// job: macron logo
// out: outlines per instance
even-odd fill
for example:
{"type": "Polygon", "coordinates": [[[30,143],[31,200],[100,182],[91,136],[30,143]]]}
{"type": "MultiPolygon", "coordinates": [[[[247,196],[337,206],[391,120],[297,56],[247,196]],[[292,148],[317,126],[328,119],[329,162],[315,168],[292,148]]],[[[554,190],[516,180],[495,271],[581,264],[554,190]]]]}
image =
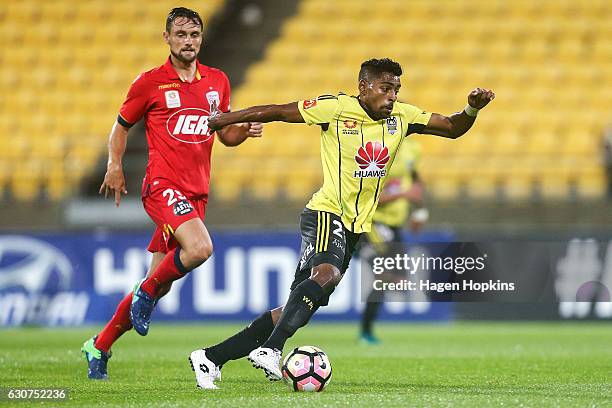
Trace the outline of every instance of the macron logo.
{"type": "Polygon", "coordinates": [[[185,143],[196,144],[202,143],[210,140],[212,136],[209,132],[208,124],[209,112],[206,110],[198,108],[187,108],[177,111],[168,118],[166,125],[168,133],[172,138],[185,143]]]}
{"type": "Polygon", "coordinates": [[[383,146],[379,141],[370,142],[372,141],[366,143],[366,145],[360,147],[355,158],[355,160],[361,170],[355,171],[353,176],[356,178],[373,178],[384,177],[386,174],[386,165],[390,158],[388,148],[383,146]]]}

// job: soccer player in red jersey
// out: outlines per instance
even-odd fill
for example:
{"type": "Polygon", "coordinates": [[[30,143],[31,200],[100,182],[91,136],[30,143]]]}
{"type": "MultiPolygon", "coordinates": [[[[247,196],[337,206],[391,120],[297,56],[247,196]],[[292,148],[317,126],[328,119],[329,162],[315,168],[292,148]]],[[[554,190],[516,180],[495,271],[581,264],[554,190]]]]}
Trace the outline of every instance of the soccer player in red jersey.
{"type": "MultiPolygon", "coordinates": [[[[127,194],[122,164],[129,128],[144,117],[149,151],[149,158],[142,186],[142,199],[145,210],[157,226],[148,248],[153,255],[148,275],[119,304],[114,315],[101,332],[85,343],[82,350],[89,364],[88,377],[94,379],[106,379],[111,346],[122,334],[133,327],[142,336],[148,333],[150,317],[157,300],[169,291],[173,281],[181,278],[208,259],[212,253],[212,242],[203,221],[208,197],[211,153],[214,138],[206,123],[211,112],[226,112],[230,110],[230,86],[227,76],[220,70],[200,64],[197,59],[203,36],[203,23],[197,12],[181,7],[170,10],[163,36],[170,49],[170,55],[165,64],[139,75],[132,84],[110,134],[107,170],[99,193],[113,194],[118,207],[122,194],[127,194]]],[[[229,146],[240,145],[246,138],[262,136],[262,123],[250,122],[222,129],[216,133],[222,143],[229,146]]]]}

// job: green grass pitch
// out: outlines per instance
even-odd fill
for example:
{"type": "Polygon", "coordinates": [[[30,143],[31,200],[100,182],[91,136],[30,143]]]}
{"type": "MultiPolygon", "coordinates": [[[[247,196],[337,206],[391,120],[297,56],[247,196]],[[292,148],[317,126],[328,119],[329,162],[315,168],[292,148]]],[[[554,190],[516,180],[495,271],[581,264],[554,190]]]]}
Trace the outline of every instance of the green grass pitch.
{"type": "MultiPolygon", "coordinates": [[[[115,345],[109,365],[110,381],[97,382],[86,379],[86,364],[79,351],[81,344],[100,328],[58,329],[25,328],[0,330],[0,387],[67,387],[70,391],[69,401],[47,402],[47,406],[86,406],[241,407],[246,406],[279,407],[383,406],[462,407],[520,406],[541,408],[550,406],[571,407],[612,406],[612,326],[610,322],[594,323],[458,323],[438,325],[428,324],[380,324],[378,330],[383,345],[372,347],[361,346],[356,341],[356,324],[314,323],[301,330],[288,344],[286,351],[292,346],[313,344],[328,352],[333,368],[333,378],[328,388],[322,393],[292,393],[282,382],[270,383],[244,359],[225,364],[220,390],[206,392],[195,388],[195,379],[186,358],[193,349],[212,344],[235,332],[241,325],[213,323],[182,325],[165,325],[153,323],[149,336],[143,338],[130,331],[115,345]]],[[[14,405],[24,407],[32,404],[22,402],[14,405]]],[[[0,401],[0,407],[10,405],[5,401],[0,401]]]]}

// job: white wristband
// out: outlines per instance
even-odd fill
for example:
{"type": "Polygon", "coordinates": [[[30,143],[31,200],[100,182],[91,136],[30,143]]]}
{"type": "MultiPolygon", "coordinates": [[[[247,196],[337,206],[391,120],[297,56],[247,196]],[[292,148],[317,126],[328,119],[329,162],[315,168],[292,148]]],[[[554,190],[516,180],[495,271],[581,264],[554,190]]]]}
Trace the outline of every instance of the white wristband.
{"type": "Polygon", "coordinates": [[[476,117],[479,111],[479,109],[475,108],[468,104],[464,110],[467,115],[472,117],[476,117]]]}

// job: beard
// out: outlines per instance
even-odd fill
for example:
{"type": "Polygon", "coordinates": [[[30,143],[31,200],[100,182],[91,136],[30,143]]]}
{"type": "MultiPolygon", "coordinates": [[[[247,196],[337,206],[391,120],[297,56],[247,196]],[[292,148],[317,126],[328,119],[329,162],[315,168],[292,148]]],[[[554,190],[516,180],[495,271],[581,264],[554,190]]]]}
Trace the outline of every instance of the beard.
{"type": "Polygon", "coordinates": [[[192,57],[188,57],[183,54],[182,51],[178,53],[173,52],[172,50],[171,53],[175,58],[183,63],[189,64],[193,62],[197,58],[197,54],[194,49],[193,51],[193,55],[192,57]]]}

